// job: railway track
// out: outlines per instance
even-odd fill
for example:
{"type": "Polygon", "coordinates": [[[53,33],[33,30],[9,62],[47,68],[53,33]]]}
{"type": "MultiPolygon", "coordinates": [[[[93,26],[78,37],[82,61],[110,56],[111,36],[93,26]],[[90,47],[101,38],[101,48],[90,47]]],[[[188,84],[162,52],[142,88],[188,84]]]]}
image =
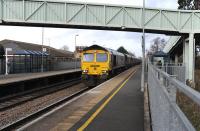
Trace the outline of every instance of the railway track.
{"type": "Polygon", "coordinates": [[[71,86],[75,84],[77,84],[81,82],[81,78],[76,78],[63,82],[57,83],[52,85],[41,88],[35,89],[36,90],[31,90],[27,92],[22,93],[15,96],[8,97],[0,99],[0,111],[3,111],[16,106],[32,100],[52,93],[63,89],[71,86]]]}
{"type": "Polygon", "coordinates": [[[3,127],[0,127],[0,130],[4,131],[11,130],[15,130],[16,128],[22,126],[20,125],[24,125],[24,124],[29,122],[37,118],[43,114],[44,114],[50,111],[56,107],[57,107],[72,99],[73,98],[77,97],[78,96],[84,92],[89,91],[87,90],[92,89],[88,87],[86,88],[85,88],[74,93],[64,98],[49,105],[42,108],[36,112],[33,113],[28,115],[27,116],[17,120],[18,121],[13,121],[13,122],[3,127]]]}

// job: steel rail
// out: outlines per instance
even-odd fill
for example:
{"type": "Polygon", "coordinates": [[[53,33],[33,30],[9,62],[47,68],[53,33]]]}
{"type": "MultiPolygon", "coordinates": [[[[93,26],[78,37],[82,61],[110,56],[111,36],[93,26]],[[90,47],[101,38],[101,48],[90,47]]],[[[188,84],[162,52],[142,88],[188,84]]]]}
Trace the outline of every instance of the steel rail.
{"type": "Polygon", "coordinates": [[[50,94],[54,92],[57,92],[66,88],[68,88],[73,85],[76,84],[81,83],[80,78],[77,78],[63,82],[58,83],[48,86],[34,90],[24,93],[22,93],[16,96],[9,98],[8,98],[1,100],[0,107],[0,111],[3,111],[14,107],[22,104],[28,101],[30,101],[37,98],[50,94]]]}
{"type": "Polygon", "coordinates": [[[88,87],[86,88],[81,90],[76,92],[77,93],[74,93],[69,96],[67,96],[62,99],[51,104],[40,109],[36,112],[33,113],[21,118],[16,121],[14,121],[11,123],[5,126],[1,127],[0,126],[0,130],[4,131],[11,130],[12,130],[28,122],[29,121],[30,121],[36,118],[49,111],[60,105],[61,105],[66,102],[78,96],[84,92],[90,89],[92,89],[88,87]]]}

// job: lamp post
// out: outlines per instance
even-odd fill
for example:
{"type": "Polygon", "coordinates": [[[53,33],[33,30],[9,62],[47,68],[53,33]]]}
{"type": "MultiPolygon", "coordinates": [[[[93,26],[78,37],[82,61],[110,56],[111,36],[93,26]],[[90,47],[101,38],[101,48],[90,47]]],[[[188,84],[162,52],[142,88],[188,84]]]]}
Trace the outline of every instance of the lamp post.
{"type": "Polygon", "coordinates": [[[50,50],[51,46],[50,48],[51,44],[51,41],[49,37],[48,42],[49,40],[49,56],[51,52],[51,48],[50,50]]]}
{"type": "Polygon", "coordinates": [[[76,48],[77,44],[76,46],[77,37],[80,35],[76,34],[75,37],[75,52],[74,50],[75,58],[75,71],[77,66],[76,55],[76,48]]]}
{"type": "Polygon", "coordinates": [[[145,81],[144,79],[144,75],[145,71],[144,73],[145,67],[145,0],[143,0],[143,4],[142,17],[142,25],[143,23],[142,28],[142,33],[143,31],[142,40],[142,57],[143,55],[142,60],[142,67],[141,82],[141,90],[143,93],[144,89],[145,83],[144,85],[145,81]]]}
{"type": "Polygon", "coordinates": [[[42,28],[42,52],[41,65],[41,72],[45,71],[43,69],[43,50],[44,38],[44,28],[42,28]]]}

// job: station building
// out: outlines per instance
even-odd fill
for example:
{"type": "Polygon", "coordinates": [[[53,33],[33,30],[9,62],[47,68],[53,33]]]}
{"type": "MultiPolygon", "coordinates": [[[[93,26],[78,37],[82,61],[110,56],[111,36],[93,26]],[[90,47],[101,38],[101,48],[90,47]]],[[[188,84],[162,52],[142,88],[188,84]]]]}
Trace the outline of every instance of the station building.
{"type": "Polygon", "coordinates": [[[8,51],[8,63],[7,61],[8,68],[8,72],[9,74],[18,73],[38,72],[42,71],[42,64],[43,66],[43,71],[60,70],[65,68],[66,67],[64,63],[73,61],[74,59],[74,54],[73,52],[56,49],[49,46],[43,46],[43,52],[42,49],[42,45],[35,44],[31,43],[9,40],[5,39],[7,40],[4,40],[0,41],[0,74],[4,74],[5,72],[5,54],[6,48],[11,48],[12,50],[13,51],[8,51]],[[43,60],[43,65],[42,63],[43,60]]]}

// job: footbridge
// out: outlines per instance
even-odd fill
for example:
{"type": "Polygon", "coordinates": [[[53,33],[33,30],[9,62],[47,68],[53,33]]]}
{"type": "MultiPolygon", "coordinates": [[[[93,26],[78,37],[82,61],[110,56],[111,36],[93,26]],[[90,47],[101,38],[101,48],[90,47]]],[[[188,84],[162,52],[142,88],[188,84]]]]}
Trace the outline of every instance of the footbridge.
{"type": "MultiPolygon", "coordinates": [[[[142,18],[142,14],[143,12],[142,7],[102,4],[89,3],[71,2],[65,2],[54,0],[55,1],[37,0],[0,0],[0,17],[1,21],[0,24],[5,25],[35,26],[56,27],[82,28],[87,29],[112,30],[135,31],[142,31],[142,25],[143,27],[142,18]]],[[[145,11],[145,28],[147,32],[156,33],[174,34],[195,33],[200,33],[200,12],[198,11],[169,10],[161,9],[147,8],[143,11],[145,11]]]]}

